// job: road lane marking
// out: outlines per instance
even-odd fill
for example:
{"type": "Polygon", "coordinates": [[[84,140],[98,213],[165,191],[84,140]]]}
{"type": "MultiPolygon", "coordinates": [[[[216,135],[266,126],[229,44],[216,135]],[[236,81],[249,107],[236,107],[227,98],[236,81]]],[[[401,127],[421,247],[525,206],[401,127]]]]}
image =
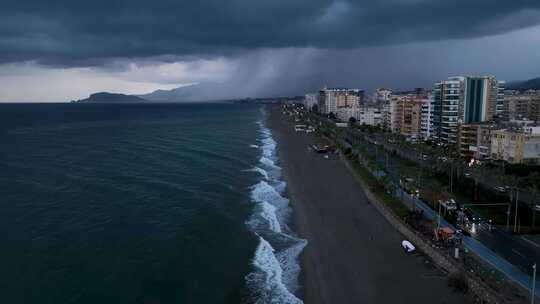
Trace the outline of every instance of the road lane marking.
{"type": "Polygon", "coordinates": [[[524,258],[526,257],[518,251],[514,249],[512,249],[512,253],[513,252],[524,258]]]}
{"type": "Polygon", "coordinates": [[[536,247],[540,248],[540,245],[539,245],[535,242],[531,240],[530,240],[524,236],[521,236],[522,239],[532,245],[536,247]]]}

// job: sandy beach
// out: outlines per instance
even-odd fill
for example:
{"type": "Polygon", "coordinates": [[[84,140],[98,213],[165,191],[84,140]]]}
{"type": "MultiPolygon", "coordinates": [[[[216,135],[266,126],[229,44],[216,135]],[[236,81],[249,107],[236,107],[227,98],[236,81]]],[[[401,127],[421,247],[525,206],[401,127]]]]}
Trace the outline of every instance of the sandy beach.
{"type": "Polygon", "coordinates": [[[301,296],[306,304],[333,303],[464,303],[466,297],[453,291],[448,287],[445,275],[435,268],[425,256],[419,253],[405,254],[400,245],[403,237],[395,231],[369,202],[360,186],[336,155],[328,159],[307,149],[315,140],[313,135],[294,131],[293,123],[281,113],[279,107],[269,107],[268,123],[278,144],[278,154],[294,212],[294,229],[309,242],[302,255],[301,296]]]}

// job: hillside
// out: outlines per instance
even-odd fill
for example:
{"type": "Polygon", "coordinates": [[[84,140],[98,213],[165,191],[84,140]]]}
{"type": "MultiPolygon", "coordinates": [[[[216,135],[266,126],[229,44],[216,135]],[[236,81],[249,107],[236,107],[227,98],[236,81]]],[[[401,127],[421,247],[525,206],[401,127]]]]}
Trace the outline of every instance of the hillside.
{"type": "Polygon", "coordinates": [[[520,90],[524,90],[533,89],[540,90],[540,77],[536,78],[535,78],[523,81],[517,81],[508,83],[506,87],[509,89],[520,90]]]}
{"type": "Polygon", "coordinates": [[[102,92],[91,94],[88,98],[75,101],[71,102],[82,103],[134,103],[147,102],[147,100],[140,97],[134,95],[130,95],[114,93],[102,92]]]}

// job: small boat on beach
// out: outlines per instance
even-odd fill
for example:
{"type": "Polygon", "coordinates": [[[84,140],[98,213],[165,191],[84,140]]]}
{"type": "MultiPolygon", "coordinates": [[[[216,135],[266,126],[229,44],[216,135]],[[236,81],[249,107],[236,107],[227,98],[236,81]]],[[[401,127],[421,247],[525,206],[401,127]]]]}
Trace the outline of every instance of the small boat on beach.
{"type": "Polygon", "coordinates": [[[407,253],[411,253],[411,252],[415,251],[415,246],[410,242],[406,240],[403,240],[401,244],[403,248],[407,253]]]}

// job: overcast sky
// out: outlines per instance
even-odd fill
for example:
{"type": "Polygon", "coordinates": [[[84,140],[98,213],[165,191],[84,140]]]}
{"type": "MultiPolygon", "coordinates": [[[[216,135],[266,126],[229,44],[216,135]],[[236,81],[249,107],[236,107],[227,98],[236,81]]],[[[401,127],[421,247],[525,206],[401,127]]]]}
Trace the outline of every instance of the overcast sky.
{"type": "Polygon", "coordinates": [[[212,82],[227,83],[238,96],[269,96],[301,94],[318,88],[323,85],[364,88],[370,90],[383,86],[396,88],[429,87],[436,80],[459,74],[492,74],[505,81],[540,77],[540,0],[495,1],[491,0],[384,0],[377,1],[283,0],[202,0],[192,1],[172,0],[152,1],[132,0],[126,1],[100,0],[86,1],[64,0],[1,0],[0,5],[0,101],[64,101],[86,97],[92,92],[103,91],[140,94],[159,89],[170,89],[184,84],[212,82]]]}

